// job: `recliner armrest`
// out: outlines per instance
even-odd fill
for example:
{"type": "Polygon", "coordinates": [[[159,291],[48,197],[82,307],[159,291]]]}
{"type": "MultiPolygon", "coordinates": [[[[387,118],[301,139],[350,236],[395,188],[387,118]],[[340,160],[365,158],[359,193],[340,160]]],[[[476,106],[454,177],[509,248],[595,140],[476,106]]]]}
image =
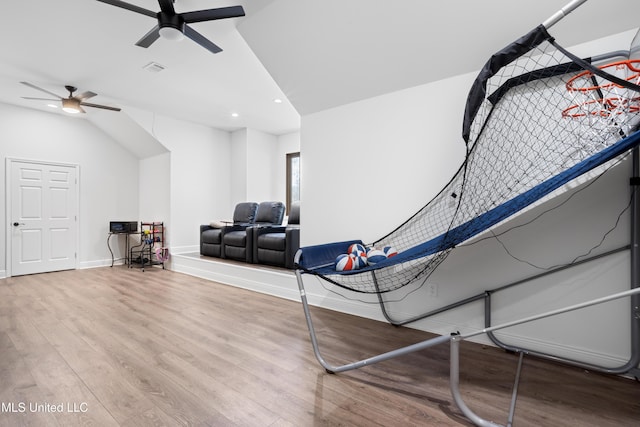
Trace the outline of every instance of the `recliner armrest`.
{"type": "Polygon", "coordinates": [[[206,224],[204,225],[200,225],[199,242],[199,250],[201,254],[203,251],[203,240],[202,236],[203,232],[211,229],[210,225],[206,224]]]}
{"type": "Polygon", "coordinates": [[[300,227],[288,227],[285,231],[286,248],[285,253],[285,267],[291,269],[295,269],[295,256],[300,246],[300,227]]]}
{"type": "Polygon", "coordinates": [[[261,225],[253,227],[255,228],[254,234],[255,232],[256,237],[260,235],[272,233],[281,233],[285,232],[286,228],[285,226],[273,225],[261,225]]]}

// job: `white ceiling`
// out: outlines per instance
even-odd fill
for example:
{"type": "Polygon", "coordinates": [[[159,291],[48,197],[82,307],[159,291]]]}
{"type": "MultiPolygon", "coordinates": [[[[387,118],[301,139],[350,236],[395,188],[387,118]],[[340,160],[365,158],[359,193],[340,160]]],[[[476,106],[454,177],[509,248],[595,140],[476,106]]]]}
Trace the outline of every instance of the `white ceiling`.
{"type": "MultiPolygon", "coordinates": [[[[212,54],[190,40],[171,42],[160,39],[146,50],[134,45],[156,22],[151,18],[93,0],[17,0],[2,3],[3,23],[0,27],[0,37],[4,42],[0,62],[0,102],[50,110],[41,102],[22,100],[22,96],[38,97],[45,95],[19,83],[25,80],[61,95],[66,95],[63,85],[70,84],[99,93],[91,102],[142,109],[227,130],[248,127],[275,134],[287,133],[299,129],[300,114],[305,115],[350,102],[480,69],[490,55],[540,23],[565,5],[568,0],[537,0],[533,2],[506,0],[462,0],[445,2],[418,0],[176,0],[176,12],[206,9],[241,4],[245,9],[247,17],[193,24],[194,28],[224,49],[222,53],[212,54]],[[167,68],[155,74],[142,69],[148,62],[157,62],[167,68]],[[283,98],[282,104],[273,103],[274,98],[283,98]]],[[[550,31],[562,45],[568,46],[636,28],[640,25],[640,0],[590,0],[550,31]]],[[[154,11],[160,10],[156,0],[128,0],[133,4],[154,11]]]]}
{"type": "MultiPolygon", "coordinates": [[[[362,99],[407,88],[480,69],[491,55],[534,28],[567,4],[570,0],[467,0],[445,1],[409,0],[276,0],[254,19],[239,24],[242,35],[299,112],[303,115],[362,99]]],[[[565,47],[640,27],[640,0],[589,0],[549,31],[565,47]]]]}
{"type": "MultiPolygon", "coordinates": [[[[152,18],[93,0],[21,0],[2,3],[3,23],[0,27],[0,39],[4,40],[0,61],[0,102],[50,110],[43,102],[22,100],[22,96],[39,97],[47,95],[18,83],[27,81],[66,97],[65,83],[78,87],[78,93],[88,89],[99,94],[88,102],[124,107],[129,106],[229,130],[249,127],[276,134],[286,133],[300,128],[298,114],[235,28],[240,18],[192,24],[194,29],[209,38],[224,50],[214,55],[187,38],[177,43],[160,39],[146,49],[134,45],[157,22],[152,18]],[[165,66],[165,70],[156,74],[144,70],[143,66],[153,61],[165,66]],[[274,104],[273,98],[286,99],[282,104],[274,104]],[[234,112],[240,115],[236,118],[230,116],[234,112]]],[[[178,0],[175,5],[176,11],[181,12],[242,4],[248,17],[269,5],[271,0],[178,0]]],[[[127,2],[154,11],[160,10],[157,0],[131,0],[127,2]]]]}

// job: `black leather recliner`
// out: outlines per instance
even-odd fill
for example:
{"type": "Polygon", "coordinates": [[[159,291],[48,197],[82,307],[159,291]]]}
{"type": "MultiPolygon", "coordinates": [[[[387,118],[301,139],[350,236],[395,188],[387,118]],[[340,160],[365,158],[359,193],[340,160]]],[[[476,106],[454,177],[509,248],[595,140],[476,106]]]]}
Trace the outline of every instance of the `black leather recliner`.
{"type": "Polygon", "coordinates": [[[293,269],[294,267],[294,257],[300,245],[300,204],[297,202],[291,205],[287,226],[282,227],[260,227],[253,230],[254,241],[253,248],[254,263],[273,265],[293,269]]]}
{"type": "Polygon", "coordinates": [[[253,230],[262,226],[270,226],[282,224],[285,207],[283,203],[270,201],[260,203],[256,212],[255,221],[251,224],[234,226],[224,232],[222,237],[223,245],[223,258],[240,260],[251,263],[253,262],[253,230]]]}
{"type": "Polygon", "coordinates": [[[235,226],[246,226],[255,222],[258,205],[256,202],[242,202],[235,206],[233,217],[233,224],[212,226],[213,225],[200,225],[200,255],[224,258],[224,253],[222,249],[223,245],[223,238],[224,234],[235,226]]]}

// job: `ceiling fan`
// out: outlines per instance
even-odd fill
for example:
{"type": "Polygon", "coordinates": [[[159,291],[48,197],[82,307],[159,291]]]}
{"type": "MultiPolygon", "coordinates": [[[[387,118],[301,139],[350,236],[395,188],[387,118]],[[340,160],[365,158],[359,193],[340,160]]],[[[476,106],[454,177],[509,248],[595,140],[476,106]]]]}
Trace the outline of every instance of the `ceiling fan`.
{"type": "Polygon", "coordinates": [[[45,98],[23,97],[23,99],[36,100],[61,101],[63,111],[74,114],[79,113],[86,113],[82,106],[104,109],[114,111],[121,111],[120,108],[113,107],[85,102],[85,100],[97,95],[95,92],[87,91],[75,96],[73,94],[77,89],[76,87],[68,85],[64,87],[70,92],[68,97],[64,98],[54,93],[27,82],[21,82],[22,84],[46,93],[56,98],[56,99],[45,98]]]}
{"type": "Polygon", "coordinates": [[[145,35],[135,45],[147,48],[161,36],[164,38],[172,40],[179,40],[186,36],[208,50],[213,53],[220,53],[222,49],[186,24],[245,16],[243,6],[234,6],[180,13],[176,13],[173,4],[175,0],[158,0],[161,9],[158,13],[118,0],[96,0],[101,2],[122,8],[151,17],[156,18],[158,23],[145,35]]]}

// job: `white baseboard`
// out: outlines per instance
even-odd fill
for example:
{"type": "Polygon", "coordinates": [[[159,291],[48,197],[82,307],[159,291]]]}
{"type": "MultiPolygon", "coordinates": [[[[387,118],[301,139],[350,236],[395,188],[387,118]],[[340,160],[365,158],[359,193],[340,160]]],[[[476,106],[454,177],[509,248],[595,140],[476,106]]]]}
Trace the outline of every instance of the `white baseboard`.
{"type": "Polygon", "coordinates": [[[531,337],[524,337],[506,332],[501,332],[498,337],[503,343],[520,348],[525,348],[529,350],[545,354],[549,354],[569,359],[581,361],[582,362],[610,368],[616,368],[624,365],[629,361],[622,358],[618,355],[599,352],[593,350],[555,342],[551,342],[531,337]]]}
{"type": "Polygon", "coordinates": [[[290,300],[299,300],[299,294],[296,279],[293,271],[281,271],[273,269],[261,269],[255,268],[248,264],[246,266],[239,263],[230,263],[202,260],[196,257],[183,254],[172,254],[171,259],[170,269],[179,272],[229,285],[270,295],[290,300]]]}
{"type": "Polygon", "coordinates": [[[198,253],[200,249],[198,245],[192,245],[190,246],[171,246],[169,249],[170,253],[180,255],[178,254],[198,253]]]}
{"type": "Polygon", "coordinates": [[[3,279],[7,277],[7,273],[6,270],[0,270],[0,279],[3,279]]]}
{"type": "MultiPolygon", "coordinates": [[[[104,267],[108,267],[112,265],[112,259],[104,259],[102,260],[84,261],[79,263],[78,269],[86,269],[104,267]]],[[[124,259],[120,259],[114,261],[113,265],[124,265],[124,259]]]]}

